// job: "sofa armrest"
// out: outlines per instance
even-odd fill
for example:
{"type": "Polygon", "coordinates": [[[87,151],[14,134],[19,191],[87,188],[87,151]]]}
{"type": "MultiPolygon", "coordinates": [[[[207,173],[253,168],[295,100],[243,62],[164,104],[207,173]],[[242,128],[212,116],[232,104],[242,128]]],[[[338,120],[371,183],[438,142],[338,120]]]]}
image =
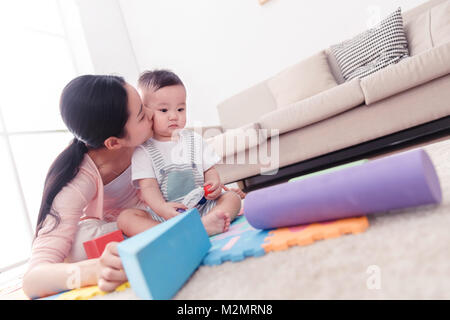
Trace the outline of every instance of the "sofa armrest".
{"type": "Polygon", "coordinates": [[[224,131],[222,127],[220,126],[206,126],[202,127],[188,127],[184,128],[195,132],[201,135],[204,139],[208,139],[217,135],[219,135],[223,133],[224,131]]]}
{"type": "Polygon", "coordinates": [[[251,123],[246,125],[239,128],[234,129],[230,129],[219,135],[217,135],[206,140],[206,141],[215,151],[219,156],[223,158],[228,157],[256,146],[260,144],[261,142],[266,140],[266,136],[262,135],[259,123],[251,123]]]}
{"type": "Polygon", "coordinates": [[[363,91],[365,99],[365,103],[368,105],[425,83],[450,73],[450,42],[441,45],[411,57],[404,59],[396,64],[392,65],[361,79],[361,87],[363,91]]]}

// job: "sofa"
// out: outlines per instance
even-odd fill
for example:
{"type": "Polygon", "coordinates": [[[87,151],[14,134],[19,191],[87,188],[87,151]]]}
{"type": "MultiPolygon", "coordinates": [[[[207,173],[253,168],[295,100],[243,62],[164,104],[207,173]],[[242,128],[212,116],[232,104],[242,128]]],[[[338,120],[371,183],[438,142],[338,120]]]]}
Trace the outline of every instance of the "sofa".
{"type": "Polygon", "coordinates": [[[407,39],[409,56],[368,75],[346,81],[339,72],[339,68],[331,51],[331,46],[265,80],[230,97],[217,106],[221,128],[216,128],[206,136],[208,142],[223,159],[216,167],[224,184],[238,182],[241,188],[248,191],[286,181],[291,178],[337,165],[360,159],[395,146],[433,136],[450,134],[450,0],[431,0],[402,14],[404,33],[407,39]]]}

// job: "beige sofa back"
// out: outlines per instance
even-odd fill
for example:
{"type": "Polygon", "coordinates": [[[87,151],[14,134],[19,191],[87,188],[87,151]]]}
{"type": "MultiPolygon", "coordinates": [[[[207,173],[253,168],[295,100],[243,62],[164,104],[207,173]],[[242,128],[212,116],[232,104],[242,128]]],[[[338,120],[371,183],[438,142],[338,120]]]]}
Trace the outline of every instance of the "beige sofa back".
{"type": "Polygon", "coordinates": [[[261,116],[276,109],[276,102],[265,81],[264,81],[229,98],[218,105],[217,108],[221,125],[224,130],[228,130],[234,128],[238,128],[246,124],[252,123],[261,116]]]}
{"type": "Polygon", "coordinates": [[[408,41],[408,45],[410,56],[414,56],[433,48],[449,42],[450,40],[450,0],[433,0],[424,3],[424,4],[404,13],[403,16],[405,33],[408,41]]]}
{"type": "MultiPolygon", "coordinates": [[[[274,76],[239,93],[220,103],[217,107],[220,121],[224,130],[236,128],[255,122],[263,116],[315,95],[311,88],[321,88],[320,93],[341,84],[343,79],[337,78],[335,70],[336,66],[329,58],[328,49],[319,52],[282,71],[274,76]],[[303,85],[300,76],[307,73],[308,82],[315,81],[317,85],[308,87],[303,85]],[[314,75],[313,79],[308,75],[314,75]],[[298,101],[293,100],[298,97],[298,101]]],[[[439,46],[449,41],[450,37],[450,0],[432,0],[403,13],[405,29],[412,55],[418,55],[434,47],[439,46]]],[[[369,93],[367,89],[371,82],[366,80],[365,93],[371,94],[370,103],[377,101],[385,97],[384,91],[369,93]]],[[[402,73],[412,68],[414,63],[403,64],[402,73]]],[[[447,48],[441,48],[439,54],[447,57],[448,53],[447,48]]],[[[376,76],[379,70],[369,79],[374,80],[385,78],[376,76]]],[[[447,62],[447,59],[440,59],[438,62],[447,62]]],[[[419,78],[414,85],[422,83],[419,78]]],[[[426,60],[421,58],[418,64],[426,60]]],[[[427,80],[435,79],[434,75],[427,80]]],[[[437,62],[435,69],[439,67],[437,62]]],[[[408,84],[408,88],[414,86],[408,84]]],[[[442,75],[449,73],[445,71],[442,75]]],[[[401,90],[408,89],[402,87],[401,90]]],[[[432,55],[428,54],[425,58],[432,55]]]]}

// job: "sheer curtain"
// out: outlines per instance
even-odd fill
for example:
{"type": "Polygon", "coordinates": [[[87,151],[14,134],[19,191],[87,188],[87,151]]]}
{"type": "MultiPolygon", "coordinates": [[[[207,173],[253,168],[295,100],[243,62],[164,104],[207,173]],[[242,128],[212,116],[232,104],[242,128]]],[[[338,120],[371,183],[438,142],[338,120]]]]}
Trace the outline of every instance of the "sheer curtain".
{"type": "Polygon", "coordinates": [[[1,216],[0,229],[0,273],[26,262],[29,256],[46,173],[53,160],[67,145],[71,138],[60,118],[58,101],[64,85],[78,74],[72,52],[67,37],[58,0],[1,0],[0,5],[0,36],[2,43],[0,54],[0,209],[1,216]]]}

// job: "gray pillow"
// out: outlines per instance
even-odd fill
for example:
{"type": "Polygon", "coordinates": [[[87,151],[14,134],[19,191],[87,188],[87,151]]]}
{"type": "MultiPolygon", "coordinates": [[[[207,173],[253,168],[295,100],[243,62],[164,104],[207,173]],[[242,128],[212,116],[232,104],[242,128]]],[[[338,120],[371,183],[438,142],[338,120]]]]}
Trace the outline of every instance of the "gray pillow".
{"type": "Polygon", "coordinates": [[[376,26],[360,34],[353,38],[330,47],[330,52],[336,60],[341,71],[343,78],[347,81],[357,77],[361,78],[379,70],[391,64],[396,63],[402,59],[409,56],[407,39],[403,27],[403,21],[401,13],[401,8],[399,8],[383,20],[376,26]]]}

